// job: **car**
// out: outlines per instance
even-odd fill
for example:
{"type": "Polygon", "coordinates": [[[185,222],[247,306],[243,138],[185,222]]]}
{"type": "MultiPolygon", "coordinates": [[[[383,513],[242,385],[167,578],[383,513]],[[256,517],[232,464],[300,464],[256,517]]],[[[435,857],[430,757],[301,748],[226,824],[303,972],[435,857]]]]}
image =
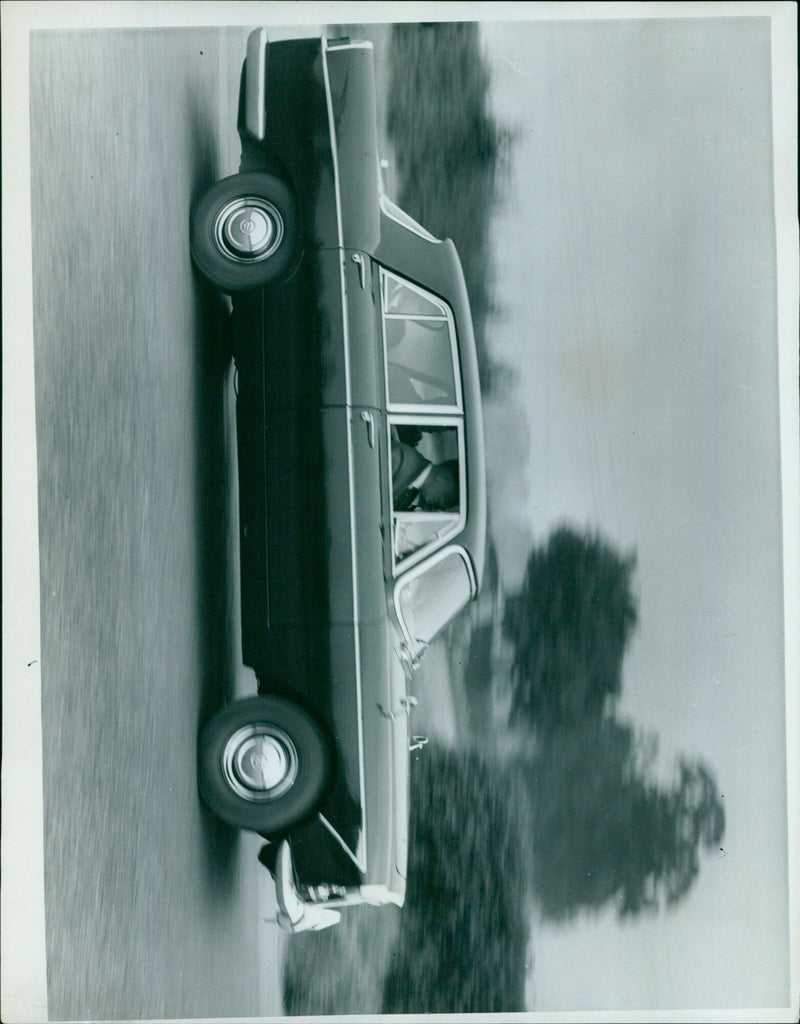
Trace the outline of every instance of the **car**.
{"type": "Polygon", "coordinates": [[[256,673],[257,693],[220,709],[202,729],[198,745],[198,788],[207,805],[226,823],[265,837],[261,859],[275,877],[279,923],[291,932],[326,927],[350,904],[402,905],[407,886],[410,753],[427,742],[412,731],[416,671],[428,645],[477,596],[483,571],[486,529],[486,487],[480,383],[469,301],[460,262],[452,241],[436,239],[382,193],[372,44],[363,40],[308,38],[269,42],[265,28],[249,34],[240,87],[238,122],[242,153],[239,172],[214,184],[192,207],[191,258],[206,280],[230,298],[230,334],[235,363],[243,661],[256,673]]]}

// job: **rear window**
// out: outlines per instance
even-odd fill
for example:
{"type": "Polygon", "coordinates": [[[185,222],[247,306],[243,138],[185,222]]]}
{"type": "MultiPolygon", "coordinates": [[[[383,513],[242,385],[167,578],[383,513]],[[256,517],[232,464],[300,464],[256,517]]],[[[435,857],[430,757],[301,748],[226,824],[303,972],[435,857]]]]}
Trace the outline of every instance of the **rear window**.
{"type": "Polygon", "coordinates": [[[387,397],[389,408],[409,410],[422,407],[432,411],[460,411],[462,407],[453,316],[449,306],[437,297],[392,273],[381,270],[381,290],[387,397]]]}

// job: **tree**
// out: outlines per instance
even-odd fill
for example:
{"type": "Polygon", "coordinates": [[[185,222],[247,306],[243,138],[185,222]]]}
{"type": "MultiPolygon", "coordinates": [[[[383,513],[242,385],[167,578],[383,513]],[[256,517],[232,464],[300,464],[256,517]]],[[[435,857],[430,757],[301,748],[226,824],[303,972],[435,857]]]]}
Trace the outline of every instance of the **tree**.
{"type": "Polygon", "coordinates": [[[513,683],[512,720],[526,720],[545,730],[579,722],[584,716],[601,717],[609,699],[618,695],[621,687],[622,658],[638,619],[637,604],[630,584],[637,560],[634,553],[623,555],[594,533],[579,533],[566,525],[553,532],[545,545],[531,551],[520,591],[507,599],[503,628],[514,646],[512,673],[513,683]]]}
{"type": "Polygon", "coordinates": [[[717,796],[715,780],[706,766],[701,763],[682,760],[679,762],[677,787],[669,794],[669,803],[665,820],[669,825],[662,854],[664,893],[669,904],[679,901],[688,890],[699,870],[698,848],[701,844],[708,849],[717,848],[724,832],[725,820],[724,810],[717,796]]]}
{"type": "Polygon", "coordinates": [[[622,916],[676,903],[689,891],[700,869],[699,847],[716,848],[724,831],[724,813],[711,772],[703,763],[681,760],[674,786],[665,789],[650,775],[647,751],[653,739],[637,737],[631,726],[607,718],[597,721],[586,720],[581,727],[555,730],[546,736],[527,774],[532,799],[533,889],[544,914],[555,919],[566,919],[580,910],[596,910],[613,902],[622,916]]]}

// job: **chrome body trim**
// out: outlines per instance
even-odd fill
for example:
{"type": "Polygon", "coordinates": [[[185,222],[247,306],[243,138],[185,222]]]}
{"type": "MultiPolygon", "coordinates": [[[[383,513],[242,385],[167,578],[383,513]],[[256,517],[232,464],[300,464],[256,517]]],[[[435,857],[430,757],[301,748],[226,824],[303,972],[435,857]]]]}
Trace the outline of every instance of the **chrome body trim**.
{"type": "Polygon", "coordinates": [[[318,817],[322,824],[338,843],[362,874],[366,872],[366,864],[363,855],[360,857],[352,851],[345,841],[334,827],[321,812],[318,817]]]}
{"type": "MultiPolygon", "coordinates": [[[[354,475],[351,419],[347,416],[347,448],[349,483],[351,545],[353,554],[352,565],[353,604],[354,617],[353,630],[354,641],[358,724],[360,801],[363,812],[366,807],[364,737],[363,732],[363,702],[361,668],[361,650],[359,620],[360,616],[358,588],[357,555],[357,540],[355,526],[354,475]]],[[[342,254],[340,261],[340,283],[342,296],[346,402],[349,407],[352,403],[351,371],[349,353],[349,320],[345,277],[344,250],[341,203],[341,194],[336,132],[327,59],[328,47],[324,36],[321,45],[323,71],[334,175],[334,185],[339,249],[342,254]]],[[[365,851],[367,847],[366,841],[367,823],[365,814],[361,822],[365,851]]],[[[362,870],[366,871],[366,859],[365,855],[362,870]]]]}
{"type": "Polygon", "coordinates": [[[382,210],[385,214],[397,223],[416,234],[420,237],[432,243],[441,244],[441,240],[434,236],[408,214],[394,203],[386,194],[382,192],[379,197],[379,203],[382,210]]]}
{"type": "Polygon", "coordinates": [[[266,77],[268,38],[266,29],[261,27],[248,34],[245,67],[245,123],[248,133],[258,140],[263,140],[265,136],[266,102],[266,77]]]}

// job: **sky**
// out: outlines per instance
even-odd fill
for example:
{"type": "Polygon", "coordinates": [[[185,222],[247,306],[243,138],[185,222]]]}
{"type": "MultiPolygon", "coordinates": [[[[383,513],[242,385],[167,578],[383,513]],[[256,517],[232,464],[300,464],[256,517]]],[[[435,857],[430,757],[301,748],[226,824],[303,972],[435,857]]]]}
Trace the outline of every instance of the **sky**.
{"type": "Polygon", "coordinates": [[[512,394],[486,408],[487,460],[502,572],[510,587],[518,580],[528,549],[561,521],[594,528],[623,550],[636,550],[640,625],[626,659],[620,715],[660,737],[659,771],[669,779],[677,752],[700,757],[715,770],[728,819],[722,848],[704,860],[698,885],[678,911],[623,928],[608,914],[564,928],[537,928],[532,998],[534,1009],[739,1007],[784,1005],[789,983],[781,477],[771,110],[770,22],[765,18],[556,21],[482,25],[482,39],[492,68],[494,114],[515,131],[509,173],[493,237],[500,314],[488,333],[493,351],[515,371],[512,394]]]}

